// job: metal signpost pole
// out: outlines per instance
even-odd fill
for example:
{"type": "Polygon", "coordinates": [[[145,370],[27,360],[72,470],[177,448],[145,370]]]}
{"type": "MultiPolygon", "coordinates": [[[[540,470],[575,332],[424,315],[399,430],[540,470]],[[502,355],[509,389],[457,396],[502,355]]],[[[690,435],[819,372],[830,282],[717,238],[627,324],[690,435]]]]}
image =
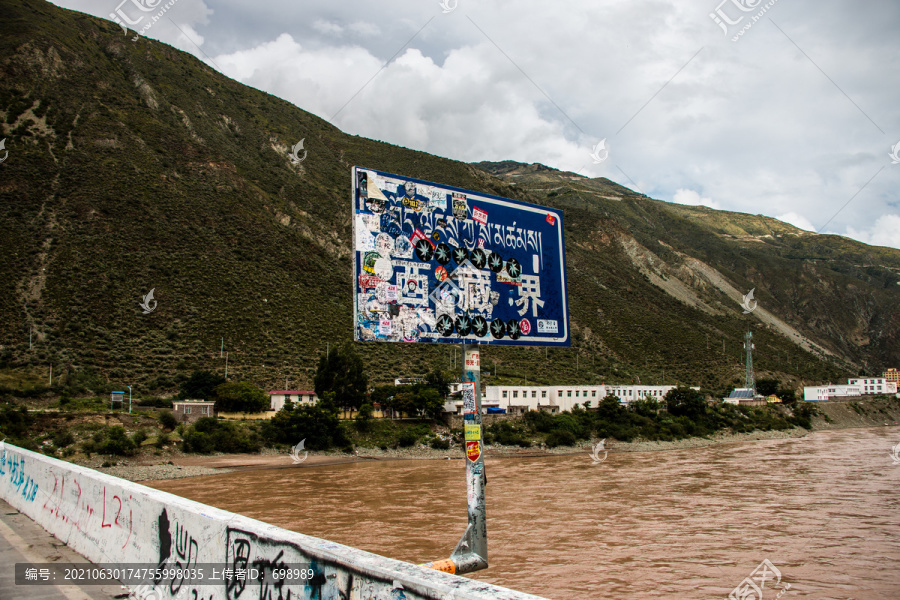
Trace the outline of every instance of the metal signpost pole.
{"type": "Polygon", "coordinates": [[[488,568],[485,489],[486,479],[484,464],[481,401],[480,352],[477,346],[467,346],[462,343],[463,369],[464,426],[464,434],[468,511],[468,524],[466,529],[449,559],[430,562],[423,565],[434,569],[457,574],[465,573],[488,568]]]}

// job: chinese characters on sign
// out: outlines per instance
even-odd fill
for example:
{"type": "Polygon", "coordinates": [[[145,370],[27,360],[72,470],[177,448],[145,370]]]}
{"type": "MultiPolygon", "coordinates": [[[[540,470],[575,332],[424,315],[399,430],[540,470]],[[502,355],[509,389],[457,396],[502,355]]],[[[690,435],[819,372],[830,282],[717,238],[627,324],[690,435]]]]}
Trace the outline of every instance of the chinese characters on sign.
{"type": "Polygon", "coordinates": [[[555,209],[357,167],[353,168],[354,288],[354,334],[356,340],[371,341],[570,346],[562,214],[555,209]]]}

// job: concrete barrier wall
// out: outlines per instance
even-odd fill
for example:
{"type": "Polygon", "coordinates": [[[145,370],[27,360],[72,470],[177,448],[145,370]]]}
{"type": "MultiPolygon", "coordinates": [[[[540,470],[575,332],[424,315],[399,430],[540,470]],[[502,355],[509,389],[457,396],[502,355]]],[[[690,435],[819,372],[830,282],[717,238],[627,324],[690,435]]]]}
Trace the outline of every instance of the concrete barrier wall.
{"type": "Polygon", "coordinates": [[[315,573],[309,585],[285,585],[279,589],[246,585],[236,580],[209,585],[194,585],[176,580],[150,581],[141,589],[155,599],[242,600],[261,598],[268,600],[421,600],[540,600],[539,597],[424,568],[291,531],[13,446],[0,443],[0,497],[94,563],[137,564],[147,567],[187,568],[200,564],[215,564],[225,568],[244,568],[254,564],[268,569],[284,563],[290,566],[309,564],[315,573]]]}

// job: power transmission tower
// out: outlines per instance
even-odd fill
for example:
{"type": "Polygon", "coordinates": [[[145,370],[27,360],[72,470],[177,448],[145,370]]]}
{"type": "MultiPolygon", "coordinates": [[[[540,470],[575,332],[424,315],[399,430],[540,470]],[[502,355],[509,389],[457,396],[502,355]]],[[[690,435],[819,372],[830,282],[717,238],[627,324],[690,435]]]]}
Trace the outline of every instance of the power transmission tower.
{"type": "Polygon", "coordinates": [[[752,343],[752,334],[749,330],[745,335],[744,347],[746,352],[745,369],[745,378],[744,387],[752,390],[754,395],[756,394],[755,381],[753,369],[752,355],[752,351],[754,347],[752,343]]]}

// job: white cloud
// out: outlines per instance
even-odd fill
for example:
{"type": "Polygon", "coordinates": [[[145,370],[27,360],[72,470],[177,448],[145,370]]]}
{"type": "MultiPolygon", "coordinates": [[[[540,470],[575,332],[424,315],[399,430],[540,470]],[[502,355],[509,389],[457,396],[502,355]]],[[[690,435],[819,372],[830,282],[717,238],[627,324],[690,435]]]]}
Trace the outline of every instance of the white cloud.
{"type": "Polygon", "coordinates": [[[678,204],[704,206],[716,209],[720,209],[721,207],[718,202],[706,197],[702,197],[698,192],[688,189],[679,188],[675,193],[671,201],[678,204]]]}
{"type": "MultiPolygon", "coordinates": [[[[900,3],[873,3],[864,11],[838,0],[798,0],[777,3],[734,44],[708,16],[715,4],[704,7],[672,0],[572,0],[562,5],[535,0],[482,3],[463,2],[450,14],[442,14],[439,2],[404,0],[326,2],[285,0],[249,4],[240,0],[210,0],[214,12],[201,0],[178,0],[167,14],[187,33],[186,37],[169,22],[158,22],[148,33],[206,60],[205,53],[230,77],[279,96],[329,120],[345,131],[464,161],[509,159],[543,164],[592,176],[604,176],[658,198],[737,211],[773,215],[808,230],[848,231],[867,240],[894,239],[871,224],[897,211],[900,168],[887,157],[900,132],[896,99],[900,90],[900,3]],[[590,159],[591,146],[606,137],[610,157],[600,165],[590,159]],[[187,38],[203,45],[202,53],[187,38]]],[[[108,19],[112,7],[106,0],[54,0],[108,19]]]]}
{"type": "Polygon", "coordinates": [[[891,247],[900,249],[900,215],[890,214],[886,214],[878,218],[872,227],[867,230],[857,230],[848,226],[846,236],[850,237],[871,245],[891,247]]]}
{"type": "Polygon", "coordinates": [[[321,19],[318,19],[313,22],[313,26],[315,30],[326,35],[337,35],[343,33],[344,29],[342,26],[332,22],[321,19]]]}
{"type": "Polygon", "coordinates": [[[816,227],[805,217],[795,212],[790,212],[774,217],[783,222],[787,223],[804,230],[814,232],[816,231],[816,227]]]}

